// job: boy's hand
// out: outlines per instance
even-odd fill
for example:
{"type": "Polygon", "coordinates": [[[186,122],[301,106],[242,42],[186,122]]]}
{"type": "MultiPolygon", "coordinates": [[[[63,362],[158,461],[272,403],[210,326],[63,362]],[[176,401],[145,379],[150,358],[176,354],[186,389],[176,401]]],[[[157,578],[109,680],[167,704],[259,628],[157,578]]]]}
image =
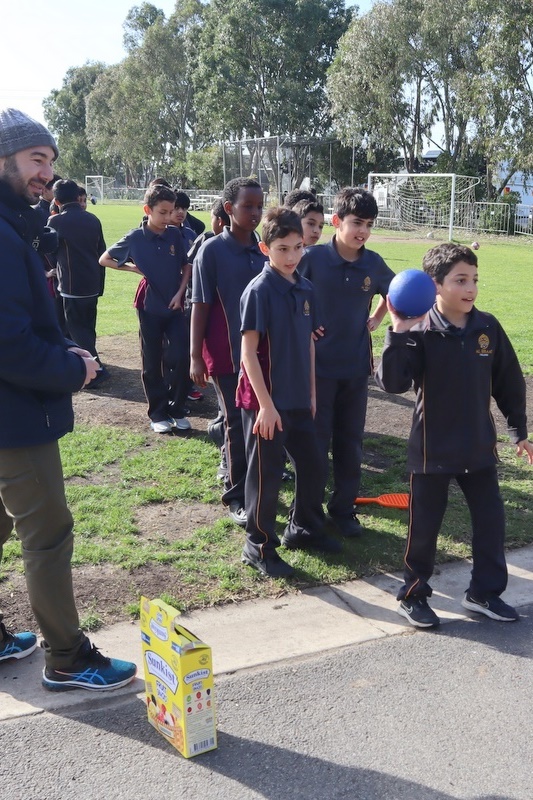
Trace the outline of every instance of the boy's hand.
{"type": "Polygon", "coordinates": [[[170,310],[182,310],[182,307],[184,290],[180,289],[173,297],[170,302],[168,306],[170,310]]]}
{"type": "Polygon", "coordinates": [[[325,330],[323,326],[319,326],[318,328],[313,331],[312,336],[314,341],[316,341],[320,338],[322,338],[325,334],[325,330]]]}
{"type": "Polygon", "coordinates": [[[261,408],[258,413],[253,429],[253,433],[255,434],[259,433],[262,437],[269,440],[273,440],[276,427],[279,431],[283,430],[280,416],[274,406],[267,408],[261,408]]]}
{"type": "Polygon", "coordinates": [[[377,320],[375,316],[370,316],[367,321],[367,328],[370,332],[374,331],[378,328],[380,324],[380,320],[377,320]]]}
{"type": "Polygon", "coordinates": [[[391,318],[393,331],[400,333],[409,331],[414,326],[425,318],[426,314],[424,314],[418,317],[405,319],[398,315],[396,310],[387,296],[387,307],[391,318]]]}
{"type": "Polygon", "coordinates": [[[200,388],[204,388],[207,386],[207,382],[209,378],[208,371],[204,359],[201,357],[191,358],[190,363],[190,379],[200,388]]]}
{"type": "Polygon", "coordinates": [[[533,465],[533,444],[527,440],[523,440],[518,442],[516,446],[516,450],[517,456],[521,456],[525,453],[527,456],[527,460],[529,465],[533,465]]]}

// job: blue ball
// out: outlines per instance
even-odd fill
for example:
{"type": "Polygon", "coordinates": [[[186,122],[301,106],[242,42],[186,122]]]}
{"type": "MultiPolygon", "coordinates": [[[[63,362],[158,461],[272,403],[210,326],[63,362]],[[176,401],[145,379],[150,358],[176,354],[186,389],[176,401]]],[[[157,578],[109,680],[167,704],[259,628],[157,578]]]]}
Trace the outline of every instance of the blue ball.
{"type": "Polygon", "coordinates": [[[388,295],[392,304],[400,316],[407,318],[418,317],[424,314],[433,306],[436,296],[436,287],[431,277],[423,271],[415,269],[409,269],[397,274],[390,283],[388,295]]]}

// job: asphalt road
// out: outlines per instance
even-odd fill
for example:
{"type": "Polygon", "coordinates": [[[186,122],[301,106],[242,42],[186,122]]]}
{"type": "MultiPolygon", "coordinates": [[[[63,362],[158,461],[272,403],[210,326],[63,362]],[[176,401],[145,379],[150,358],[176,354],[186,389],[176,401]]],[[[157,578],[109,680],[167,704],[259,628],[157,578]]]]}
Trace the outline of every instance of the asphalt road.
{"type": "Polygon", "coordinates": [[[0,799],[5,800],[109,800],[160,800],[164,798],[200,798],[222,800],[405,800],[532,800],[533,794],[531,767],[533,732],[533,605],[520,609],[523,615],[519,624],[502,624],[486,620],[451,622],[437,632],[419,631],[376,640],[325,655],[217,678],[218,750],[185,760],[149,726],[141,699],[130,697],[87,702],[87,706],[4,721],[0,726],[0,799]]]}

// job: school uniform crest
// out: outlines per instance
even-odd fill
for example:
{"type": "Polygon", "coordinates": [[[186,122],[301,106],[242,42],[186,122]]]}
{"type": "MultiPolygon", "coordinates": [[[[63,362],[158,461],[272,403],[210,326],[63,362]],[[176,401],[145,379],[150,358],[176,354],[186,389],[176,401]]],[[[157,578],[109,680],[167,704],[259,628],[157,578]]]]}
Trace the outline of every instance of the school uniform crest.
{"type": "Polygon", "coordinates": [[[175,256],[175,248],[174,244],[171,244],[170,247],[170,251],[169,251],[171,256],[175,256]]]}
{"type": "Polygon", "coordinates": [[[481,356],[488,356],[492,354],[492,349],[489,349],[490,345],[490,341],[489,337],[485,334],[481,334],[478,339],[478,348],[475,353],[481,356]]]}
{"type": "Polygon", "coordinates": [[[303,308],[303,312],[304,316],[309,316],[310,314],[310,305],[308,300],[305,300],[304,303],[303,308]]]}
{"type": "Polygon", "coordinates": [[[366,276],[361,287],[361,289],[365,292],[369,292],[371,288],[371,278],[368,276],[366,276]]]}

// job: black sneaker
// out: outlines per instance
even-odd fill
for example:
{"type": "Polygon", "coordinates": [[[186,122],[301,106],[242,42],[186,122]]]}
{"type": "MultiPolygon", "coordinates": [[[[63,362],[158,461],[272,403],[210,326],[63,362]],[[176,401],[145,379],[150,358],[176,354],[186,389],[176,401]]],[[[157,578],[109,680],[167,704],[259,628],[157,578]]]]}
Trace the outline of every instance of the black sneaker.
{"type": "Polygon", "coordinates": [[[336,527],[340,535],[346,538],[360,538],[365,530],[355,515],[354,513],[346,516],[334,516],[330,514],[329,519],[336,527]]]}
{"type": "Polygon", "coordinates": [[[506,622],[518,621],[519,615],[517,611],[511,606],[506,603],[497,595],[493,595],[484,601],[474,598],[467,590],[462,601],[462,606],[467,609],[484,615],[495,620],[506,622]]]}
{"type": "Polygon", "coordinates": [[[235,500],[230,502],[228,512],[231,519],[239,526],[245,528],[247,523],[247,518],[245,508],[243,507],[243,503],[237,500],[235,500]]]}
{"type": "Polygon", "coordinates": [[[403,599],[397,610],[399,614],[407,619],[412,626],[424,628],[434,627],[440,624],[440,619],[429,606],[426,597],[420,596],[403,599]]]}
{"type": "Polygon", "coordinates": [[[285,531],[282,540],[282,545],[288,549],[299,549],[306,550],[315,549],[325,553],[340,553],[342,550],[342,544],[336,539],[324,533],[320,534],[296,534],[285,531]]]}
{"type": "Polygon", "coordinates": [[[51,691],[64,691],[79,688],[94,691],[108,691],[125,686],[135,678],[137,668],[134,663],[103,656],[98,649],[87,640],[81,650],[77,661],[68,668],[56,669],[45,667],[43,671],[42,686],[51,691]]]}
{"type": "Polygon", "coordinates": [[[255,568],[264,576],[275,578],[282,578],[291,577],[295,572],[294,568],[286,562],[274,551],[265,553],[264,559],[261,559],[257,556],[249,554],[246,550],[243,550],[241,559],[243,563],[255,568]]]}

